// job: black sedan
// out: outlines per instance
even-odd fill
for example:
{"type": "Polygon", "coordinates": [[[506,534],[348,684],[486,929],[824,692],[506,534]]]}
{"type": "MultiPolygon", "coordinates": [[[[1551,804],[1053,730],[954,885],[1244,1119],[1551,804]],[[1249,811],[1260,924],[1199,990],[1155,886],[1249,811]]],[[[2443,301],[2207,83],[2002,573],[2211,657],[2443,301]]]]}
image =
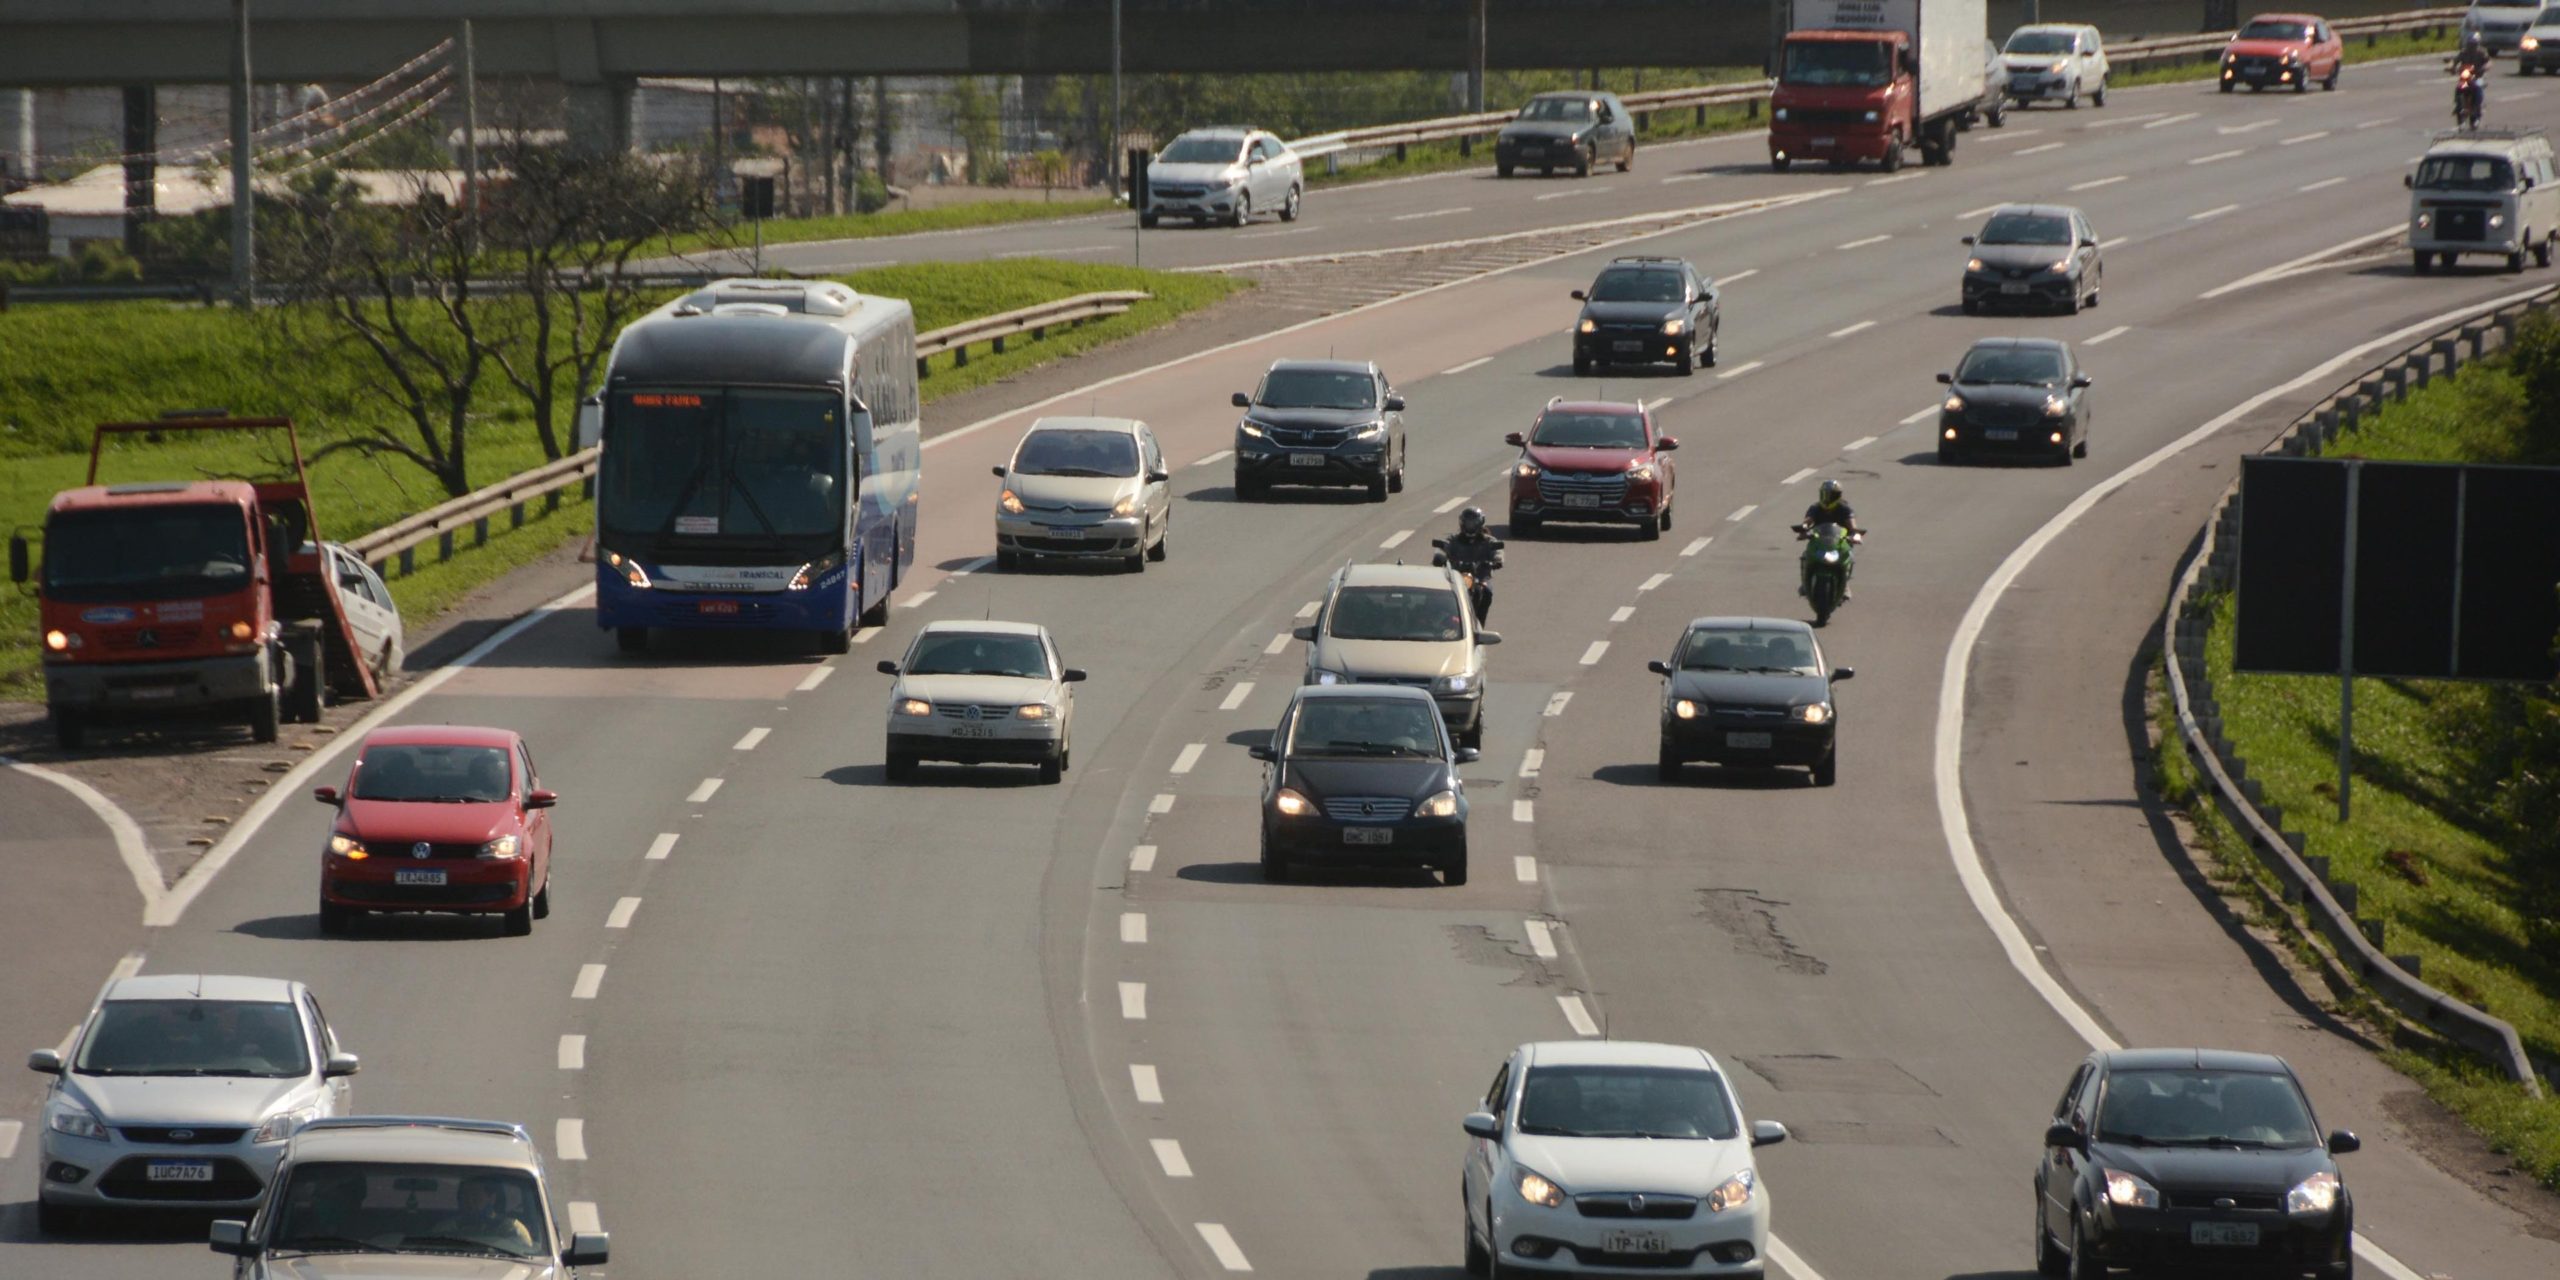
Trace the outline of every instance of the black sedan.
{"type": "Polygon", "coordinates": [[[1741,617],[1701,617],[1687,624],[1670,661],[1649,661],[1648,669],[1665,678],[1660,721],[1659,780],[1677,781],[1684,766],[1694,760],[1728,765],[1808,767],[1817,786],[1832,786],[1836,780],[1836,715],[1831,684],[1855,676],[1854,668],[1828,668],[1809,625],[1795,620],[1741,617]]]}
{"type": "Polygon", "coordinates": [[[1559,91],[1534,96],[1496,136],[1496,175],[1508,179],[1517,167],[1537,168],[1543,176],[1563,167],[1585,177],[1603,160],[1613,161],[1620,172],[1631,170],[1636,146],[1632,116],[1614,94],[1600,91],[1559,91]]]}
{"type": "Polygon", "coordinates": [[[1963,312],[1971,315],[1995,307],[2053,310],[2071,314],[2099,302],[2104,270],[2101,246],[2084,213],[2075,207],[2055,205],[2002,205],[1992,212],[1980,233],[1961,239],[1971,250],[1961,285],[1960,301],[1963,312]]]}
{"type": "Polygon", "coordinates": [[[1951,389],[1940,410],[1937,455],[1942,465],[1982,453],[2039,458],[2067,465],[2075,458],[2087,457],[2091,378],[2082,370],[2067,343],[2049,339],[1986,338],[1975,342],[1954,371],[1940,373],[1937,380],[1951,389]]]}
{"type": "Polygon", "coordinates": [[[2044,1275],[2096,1278],[2112,1266],[2154,1269],[2164,1273],[2344,1279],[2352,1275],[2353,1205],[2333,1158],[2359,1149],[2355,1134],[2338,1130],[2323,1137],[2297,1077],[2282,1059],[2264,1054],[2188,1049],[2133,1049],[2094,1053],[2078,1067],[2053,1110],[2036,1174],[2035,1263],[2044,1275]]]}
{"type": "Polygon", "coordinates": [[[1354,486],[1367,489],[1372,500],[1380,501],[1403,488],[1406,462],[1405,402],[1374,362],[1329,360],[1276,360],[1254,393],[1235,392],[1231,403],[1247,411],[1235,430],[1233,474],[1236,496],[1243,500],[1265,496],[1273,485],[1354,486]]]}
{"type": "Polygon", "coordinates": [[[1584,303],[1573,332],[1573,369],[1578,376],[1614,365],[1671,364],[1685,377],[1697,366],[1714,366],[1720,323],[1720,294],[1713,281],[1701,275],[1693,265],[1675,257],[1638,257],[1613,258],[1587,290],[1574,290],[1572,297],[1584,303]]]}
{"type": "Polygon", "coordinates": [[[1432,695],[1418,687],[1363,685],[1304,686],[1297,690],[1267,745],[1253,746],[1250,754],[1267,763],[1262,794],[1260,865],[1265,880],[1283,881],[1298,863],[1433,868],[1447,886],[1464,885],[1468,874],[1466,822],[1468,807],[1457,766],[1479,758],[1476,749],[1454,746],[1432,695]]]}

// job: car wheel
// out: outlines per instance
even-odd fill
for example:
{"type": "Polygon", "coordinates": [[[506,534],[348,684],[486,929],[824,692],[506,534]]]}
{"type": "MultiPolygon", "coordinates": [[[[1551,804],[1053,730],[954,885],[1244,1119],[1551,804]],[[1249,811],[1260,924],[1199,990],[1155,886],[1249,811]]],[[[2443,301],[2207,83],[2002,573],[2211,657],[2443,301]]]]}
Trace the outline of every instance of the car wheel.
{"type": "Polygon", "coordinates": [[[2088,1253],[2080,1217],[2075,1211],[2071,1223],[2065,1273],[2069,1280],[2104,1280],[2106,1268],[2088,1253]]]}
{"type": "Polygon", "coordinates": [[[550,894],[551,880],[547,873],[541,888],[535,895],[532,906],[533,919],[547,919],[551,912],[551,901],[550,894]]]}
{"type": "Polygon", "coordinates": [[[1009,549],[1000,548],[995,554],[994,567],[1000,572],[1010,573],[1018,571],[1020,567],[1020,557],[1018,553],[1009,549]]]}
{"type": "Polygon", "coordinates": [[[1301,188],[1293,185],[1289,191],[1280,212],[1282,222],[1294,222],[1300,217],[1302,198],[1301,188]]]}
{"type": "Polygon", "coordinates": [[[1539,175],[1543,178],[1553,177],[1554,167],[1542,165],[1539,169],[1539,175]]]}
{"type": "Polygon", "coordinates": [[[851,628],[828,628],[817,633],[817,648],[822,653],[830,655],[840,655],[849,653],[852,641],[851,628]]]}
{"type": "Polygon", "coordinates": [[[1655,516],[1644,520],[1639,527],[1639,540],[1644,541],[1657,541],[1661,538],[1664,526],[1660,513],[1655,516]]]}
{"type": "Polygon", "coordinates": [[[1394,469],[1389,475],[1389,492],[1400,493],[1404,491],[1406,482],[1406,465],[1403,455],[1399,453],[1397,464],[1394,469]]]}
{"type": "Polygon", "coordinates": [[[1514,536],[1523,537],[1534,536],[1540,532],[1542,525],[1542,518],[1534,515],[1515,515],[1510,522],[1510,530],[1514,536]]]}
{"type": "Polygon", "coordinates": [[[1937,446],[1937,460],[1939,466],[1954,466],[1958,460],[1958,451],[1953,445],[1942,440],[1937,446]]]}
{"type": "Polygon", "coordinates": [[[317,927],[322,936],[342,936],[352,931],[355,913],[352,909],[329,903],[325,899],[319,903],[317,915],[317,927]]]}
{"type": "Polygon", "coordinates": [[[1685,761],[1667,742],[1658,747],[1657,766],[1657,782],[1674,783],[1679,780],[1685,761]]]}
{"type": "Polygon", "coordinates": [[[2098,108],[2104,108],[2106,100],[2106,80],[2102,77],[2097,87],[2091,94],[2091,106],[2098,108]]]}
{"type": "Polygon", "coordinates": [[[1814,785],[1821,787],[1832,787],[1836,782],[1837,772],[1836,747],[1812,767],[1811,774],[1814,785]]]}
{"type": "Polygon", "coordinates": [[[1617,162],[1616,167],[1618,172],[1625,173],[1632,171],[1636,151],[1635,144],[1630,140],[1623,155],[1617,162]]]}
{"type": "Polygon", "coordinates": [[[1578,155],[1575,167],[1575,176],[1579,178],[1587,178],[1593,171],[1597,164],[1596,151],[1596,144],[1590,144],[1578,155]]]}
{"type": "Polygon", "coordinates": [[[2324,92],[2336,90],[2342,66],[2333,66],[2331,72],[2323,81],[2323,88],[2324,92]]]}
{"type": "Polygon", "coordinates": [[[1369,481],[1367,487],[1368,499],[1373,502],[1387,502],[1390,493],[1389,480],[1386,473],[1383,472],[1369,481]]]}
{"type": "Polygon", "coordinates": [[[2235,85],[2232,81],[2225,79],[2219,84],[2219,92],[2227,94],[2234,92],[2235,85]]]}
{"type": "Polygon", "coordinates": [[[1169,518],[1164,527],[1159,530],[1158,537],[1147,553],[1147,559],[1160,563],[1165,561],[1169,554],[1169,518]]]}
{"type": "Polygon", "coordinates": [[[533,912],[531,898],[524,904],[502,913],[502,929],[505,936],[529,936],[533,926],[533,912]]]}
{"type": "Polygon", "coordinates": [[[1259,862],[1261,877],[1267,883],[1281,883],[1287,881],[1290,869],[1289,862],[1275,852],[1266,836],[1261,846],[1259,862]]]}
{"type": "Polygon", "coordinates": [[[68,1236],[80,1233],[88,1226],[86,1211],[40,1199],[37,1204],[37,1229],[40,1234],[48,1236],[68,1236]]]}
{"type": "Polygon", "coordinates": [[[1573,358],[1573,370],[1576,377],[1589,376],[1592,371],[1592,362],[1587,356],[1577,352],[1573,358]]]}
{"type": "Polygon", "coordinates": [[[884,774],[890,782],[903,782],[912,778],[916,763],[914,757],[891,746],[884,756],[884,774]]]}
{"type": "Polygon", "coordinates": [[[1980,314],[1982,305],[1976,300],[1969,297],[1960,299],[1960,306],[1963,314],[1970,316],[1980,314]]]}
{"type": "Polygon", "coordinates": [[[2320,1280],[2354,1280],[2355,1266],[2351,1252],[2345,1260],[2332,1266],[2322,1268],[2318,1273],[2320,1280]]]}
{"type": "Polygon", "coordinates": [[[2088,455],[2088,441],[2084,430],[2072,447],[2072,457],[2085,459],[2088,455]]]}
{"type": "Polygon", "coordinates": [[[2536,267],[2546,268],[2551,265],[2553,257],[2553,245],[2551,240],[2547,237],[2535,243],[2533,250],[2536,267]]]}
{"type": "Polygon", "coordinates": [[[615,637],[617,649],[620,653],[632,655],[645,654],[648,648],[648,630],[643,627],[622,627],[615,630],[615,637]]]}
{"type": "Polygon", "coordinates": [[[1490,1275],[1492,1267],[1492,1252],[1477,1236],[1472,1220],[1462,1207],[1462,1229],[1464,1237],[1464,1269],[1468,1274],[1481,1280],[1490,1275]]]}
{"type": "Polygon", "coordinates": [[[2006,105],[1996,99],[1986,112],[1986,120],[1991,128],[2002,128],[2005,124],[2006,105]]]}
{"type": "Polygon", "coordinates": [[[1897,133],[1888,136],[1888,143],[1880,162],[1881,169],[1889,174],[1898,172],[1903,166],[1904,162],[1905,141],[1897,133]]]}
{"type": "Polygon", "coordinates": [[[1695,361],[1685,354],[1679,357],[1675,362],[1678,375],[1682,377],[1689,377],[1693,375],[1697,366],[1695,361]]]}
{"type": "MultiPolygon", "coordinates": [[[[2522,250],[2518,250],[2507,255],[2506,266],[2509,273],[2520,273],[2525,269],[2526,253],[2522,250]]],[[[260,739],[260,741],[273,741],[272,735],[260,739]]]]}
{"type": "Polygon", "coordinates": [[[2433,256],[2430,251],[2419,250],[2413,252],[2413,269],[2418,274],[2423,275],[2431,273],[2433,256]]]}
{"type": "Polygon", "coordinates": [[[2050,1277],[2061,1277],[2069,1267],[2069,1256],[2054,1240],[2045,1226],[2043,1216],[2043,1191],[2039,1188],[2036,1193],[2036,1213],[2033,1232],[2035,1267],[2039,1274],[2050,1277]]]}
{"type": "Polygon", "coordinates": [[[86,724],[75,713],[56,709],[50,715],[58,748],[64,750],[78,750],[84,745],[86,738],[86,724]]]}
{"type": "Polygon", "coordinates": [[[1241,228],[1249,224],[1252,218],[1251,198],[1249,194],[1239,193],[1236,205],[1229,218],[1229,226],[1241,228]]]}
{"type": "Polygon", "coordinates": [[[2083,282],[2079,280],[2073,280],[2063,310],[2064,315],[2077,315],[2084,307],[2083,282]]]}
{"type": "Polygon", "coordinates": [[[1510,163],[1498,163],[1496,167],[1497,178],[1507,179],[1513,176],[1514,168],[1510,163]]]}
{"type": "Polygon", "coordinates": [[[2310,86],[2310,78],[2306,67],[2304,75],[2295,81],[2294,90],[2297,94],[2306,93],[2310,86]]]}
{"type": "Polygon", "coordinates": [[[1461,845],[1454,860],[1441,866],[1439,870],[1443,885],[1447,887],[1462,887],[1468,883],[1469,865],[1467,850],[1461,845]]]}
{"type": "MultiPolygon", "coordinates": [[[[261,744],[272,744],[278,740],[282,715],[281,702],[283,691],[279,686],[251,702],[248,722],[254,741],[261,744]]],[[[2519,253],[2516,257],[2518,264],[2514,269],[2521,270],[2519,253]]]]}
{"type": "Polygon", "coordinates": [[[1770,162],[1772,171],[1778,173],[1787,173],[1791,164],[1790,158],[1782,156],[1773,156],[1770,162]]]}
{"type": "Polygon", "coordinates": [[[1658,527],[1660,531],[1667,533],[1673,529],[1673,506],[1667,503],[1658,514],[1658,527]]]}
{"type": "Polygon", "coordinates": [[[1062,780],[1064,769],[1063,750],[1053,753],[1039,763],[1038,769],[1039,781],[1044,785],[1055,785],[1062,780]]]}
{"type": "Polygon", "coordinates": [[[1718,358],[1717,346],[1720,335],[1716,330],[1711,330],[1709,339],[1699,359],[1700,367],[1714,368],[1718,358]]]}
{"type": "Polygon", "coordinates": [[[2078,99],[2080,94],[2080,87],[2075,83],[2066,94],[2063,104],[2066,110],[2077,110],[2079,105],[2078,99]]]}
{"type": "Polygon", "coordinates": [[[1130,573],[1143,573],[1149,557],[1146,550],[1144,535],[1142,531],[1138,549],[1132,552],[1122,560],[1123,571],[1130,573]]]}
{"type": "Polygon", "coordinates": [[[1146,229],[1154,229],[1160,224],[1160,216],[1153,212],[1142,212],[1139,217],[1139,225],[1146,229]]]}

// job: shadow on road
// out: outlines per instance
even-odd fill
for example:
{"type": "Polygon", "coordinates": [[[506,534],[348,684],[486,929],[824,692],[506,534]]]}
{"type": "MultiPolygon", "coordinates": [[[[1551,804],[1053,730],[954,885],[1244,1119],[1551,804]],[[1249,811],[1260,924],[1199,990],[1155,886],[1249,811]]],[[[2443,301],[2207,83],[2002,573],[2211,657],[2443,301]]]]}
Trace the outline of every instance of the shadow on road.
{"type": "Polygon", "coordinates": [[[1728,790],[1763,791],[1810,789],[1810,775],[1804,770],[1766,767],[1696,764],[1685,765],[1677,782],[1661,782],[1654,764],[1623,763],[1601,766],[1592,773],[1593,780],[1616,786],[1656,788],[1704,786],[1728,790]]]}
{"type": "Polygon", "coordinates": [[[974,765],[919,762],[912,780],[892,783],[887,777],[885,764],[875,764],[839,766],[820,775],[823,780],[842,786],[881,787],[953,787],[1002,788],[1040,785],[1038,768],[1026,765],[974,765]]]}
{"type": "MultiPolygon", "coordinates": [[[[1437,888],[1441,885],[1435,873],[1411,868],[1319,867],[1293,863],[1288,880],[1280,883],[1292,886],[1395,888],[1437,888]]],[[[1258,861],[1193,863],[1175,872],[1178,879],[1200,883],[1257,885],[1265,883],[1258,861]]]]}

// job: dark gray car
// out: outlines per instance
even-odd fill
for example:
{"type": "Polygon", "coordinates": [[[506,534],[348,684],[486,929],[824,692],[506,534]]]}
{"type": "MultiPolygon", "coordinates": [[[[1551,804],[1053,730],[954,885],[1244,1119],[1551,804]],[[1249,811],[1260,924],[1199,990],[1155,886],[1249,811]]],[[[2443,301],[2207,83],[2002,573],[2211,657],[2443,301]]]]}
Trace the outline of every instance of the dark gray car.
{"type": "Polygon", "coordinates": [[[1573,332],[1573,367],[1577,377],[1614,365],[1671,364],[1684,377],[1700,366],[1713,367],[1720,328],[1720,292],[1714,282],[1685,260],[1670,257],[1632,256],[1613,259],[1586,290],[1574,290],[1572,296],[1583,304],[1573,332]]]}
{"type": "Polygon", "coordinates": [[[1532,98],[1496,137],[1496,173],[1509,178],[1516,168],[1533,168],[1548,176],[1561,167],[1585,177],[1603,161],[1614,162],[1619,172],[1630,171],[1636,150],[1633,116],[1613,93],[1594,90],[1545,93],[1532,98]]]}
{"type": "Polygon", "coordinates": [[[1647,669],[1664,677],[1657,776],[1664,782],[1677,781],[1685,764],[1695,761],[1747,766],[1809,767],[1816,786],[1832,786],[1836,779],[1836,712],[1832,699],[1831,683],[1855,676],[1853,668],[1829,668],[1809,625],[1792,619],[1701,616],[1686,626],[1670,660],[1649,661],[1647,669]]]}
{"type": "Polygon", "coordinates": [[[2104,276],[2100,244],[2083,211],[2067,205],[2002,205],[1991,213],[1981,232],[1961,239],[1971,250],[1961,285],[1961,310],[1970,315],[1995,307],[2048,310],[2071,314],[2098,303],[2104,276]]]}
{"type": "Polygon", "coordinates": [[[2051,460],[2063,465],[2087,455],[2089,414],[2088,391],[2092,383],[2067,344],[2053,339],[1989,338],[1975,342],[1955,370],[1937,375],[1951,390],[1941,407],[1937,453],[1942,464],[1978,454],[2002,454],[2051,460]]]}
{"type": "Polygon", "coordinates": [[[1247,411],[1235,430],[1233,474],[1238,499],[1263,498],[1275,484],[1366,488],[1373,501],[1403,489],[1406,461],[1405,402],[1373,362],[1339,360],[1279,360],[1269,368],[1255,393],[1234,393],[1231,403],[1247,411]]]}

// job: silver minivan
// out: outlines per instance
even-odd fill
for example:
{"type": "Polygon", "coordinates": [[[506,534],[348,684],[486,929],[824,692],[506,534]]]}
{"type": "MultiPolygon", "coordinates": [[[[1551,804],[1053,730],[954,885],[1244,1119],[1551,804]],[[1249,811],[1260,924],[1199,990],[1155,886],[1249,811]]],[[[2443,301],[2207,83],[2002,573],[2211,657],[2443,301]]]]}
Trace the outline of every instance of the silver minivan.
{"type": "Polygon", "coordinates": [[[2560,182],[2555,182],[2554,155],[2548,140],[2537,130],[2477,129],[2441,132],[2404,183],[2411,191],[2408,233],[2415,271],[2426,273],[2438,262],[2450,269],[2460,254],[2490,254],[2503,257],[2509,271],[2523,271],[2528,253],[2541,267],[2550,265],[2556,238],[2560,238],[2560,182]]]}
{"type": "Polygon", "coordinates": [[[1171,503],[1169,470],[1157,439],[1146,424],[1129,418],[1059,417],[1037,419],[1019,441],[1010,462],[992,469],[1003,482],[995,512],[998,567],[1010,571],[1034,557],[1095,558],[1115,561],[1133,573],[1167,557],[1171,503]]]}

